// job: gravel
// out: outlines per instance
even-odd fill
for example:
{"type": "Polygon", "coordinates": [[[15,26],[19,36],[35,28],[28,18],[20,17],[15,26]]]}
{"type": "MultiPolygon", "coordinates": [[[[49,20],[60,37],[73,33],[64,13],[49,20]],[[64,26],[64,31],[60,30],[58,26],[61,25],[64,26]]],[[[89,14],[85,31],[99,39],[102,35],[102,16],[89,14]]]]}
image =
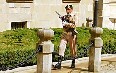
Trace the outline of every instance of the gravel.
{"type": "Polygon", "coordinates": [[[101,66],[101,73],[116,73],[116,61],[115,64],[108,64],[104,66],[101,66]]]}

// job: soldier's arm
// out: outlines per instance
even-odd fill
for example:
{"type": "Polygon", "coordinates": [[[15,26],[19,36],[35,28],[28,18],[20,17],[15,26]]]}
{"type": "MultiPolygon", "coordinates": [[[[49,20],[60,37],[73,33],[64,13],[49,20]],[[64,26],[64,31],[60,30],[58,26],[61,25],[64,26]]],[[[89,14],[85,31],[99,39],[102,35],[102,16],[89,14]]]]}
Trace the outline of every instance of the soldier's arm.
{"type": "Polygon", "coordinates": [[[75,13],[73,17],[75,22],[75,26],[78,22],[77,19],[78,21],[78,16],[77,15],[79,14],[75,13]]]}
{"type": "Polygon", "coordinates": [[[76,15],[72,16],[69,18],[69,22],[75,24],[75,16],[76,15]]]}

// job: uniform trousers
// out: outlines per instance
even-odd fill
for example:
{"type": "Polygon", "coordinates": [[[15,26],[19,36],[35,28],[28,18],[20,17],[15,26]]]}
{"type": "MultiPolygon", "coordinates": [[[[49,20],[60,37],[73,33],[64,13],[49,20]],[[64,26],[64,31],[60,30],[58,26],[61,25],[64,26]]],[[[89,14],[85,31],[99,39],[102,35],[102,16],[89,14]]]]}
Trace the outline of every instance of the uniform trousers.
{"type": "Polygon", "coordinates": [[[74,57],[76,56],[76,42],[77,38],[75,34],[74,36],[72,32],[65,32],[65,30],[62,34],[59,48],[59,55],[63,56],[64,58],[64,53],[66,48],[66,44],[69,43],[71,56],[74,57]]]}

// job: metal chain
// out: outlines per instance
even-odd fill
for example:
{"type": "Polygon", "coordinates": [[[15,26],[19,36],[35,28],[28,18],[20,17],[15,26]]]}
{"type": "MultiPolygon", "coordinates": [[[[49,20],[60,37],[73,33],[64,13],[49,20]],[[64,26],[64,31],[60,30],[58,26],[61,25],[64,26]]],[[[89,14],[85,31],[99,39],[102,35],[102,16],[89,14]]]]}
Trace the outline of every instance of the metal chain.
{"type": "Polygon", "coordinates": [[[92,42],[90,45],[85,48],[87,51],[93,44],[92,42]]]}

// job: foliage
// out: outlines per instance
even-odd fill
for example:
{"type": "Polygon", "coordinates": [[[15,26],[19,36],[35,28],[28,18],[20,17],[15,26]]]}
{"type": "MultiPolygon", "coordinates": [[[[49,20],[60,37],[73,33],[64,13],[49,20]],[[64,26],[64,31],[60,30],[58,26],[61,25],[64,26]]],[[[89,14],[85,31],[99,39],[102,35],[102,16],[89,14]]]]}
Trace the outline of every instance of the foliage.
{"type": "Polygon", "coordinates": [[[102,53],[107,54],[116,54],[116,30],[109,30],[105,28],[102,36],[104,44],[103,45],[102,53]]]}
{"type": "MultiPolygon", "coordinates": [[[[8,30],[0,33],[0,67],[4,67],[7,66],[5,67],[15,66],[17,63],[22,62],[29,56],[33,54],[33,50],[34,52],[36,48],[36,43],[37,43],[39,39],[37,35],[37,29],[18,29],[14,30],[8,30]]],[[[77,39],[78,37],[77,44],[77,56],[80,57],[88,56],[88,51],[87,47],[89,46],[89,42],[90,34],[89,32],[90,28],[84,28],[80,27],[76,29],[78,32],[77,37],[78,35],[77,39]]],[[[103,54],[109,53],[116,54],[116,31],[114,30],[112,30],[104,29],[104,31],[101,37],[102,37],[102,38],[104,42],[104,44],[102,50],[102,54],[105,53],[103,54]]],[[[55,49],[54,51],[58,52],[58,50],[60,42],[60,38],[62,33],[62,29],[60,28],[51,28],[54,30],[54,34],[55,34],[53,39],[52,40],[53,44],[55,45],[55,49]]],[[[30,60],[27,63],[26,61],[26,65],[31,65],[36,64],[36,59],[34,56],[34,58],[30,60]]],[[[67,50],[66,48],[65,56],[70,56],[69,44],[68,46],[67,44],[67,50]]]]}
{"type": "MultiPolygon", "coordinates": [[[[1,38],[0,43],[0,67],[8,66],[6,67],[14,66],[18,63],[21,62],[29,56],[32,55],[33,51],[35,50],[36,44],[36,43],[38,40],[37,36],[35,31],[36,31],[35,29],[31,30],[33,29],[18,29],[16,30],[8,30],[4,32],[0,33],[0,40],[1,38]]],[[[31,60],[26,64],[30,65],[28,64],[34,64],[36,63],[36,59],[35,58],[31,60]]]]}

